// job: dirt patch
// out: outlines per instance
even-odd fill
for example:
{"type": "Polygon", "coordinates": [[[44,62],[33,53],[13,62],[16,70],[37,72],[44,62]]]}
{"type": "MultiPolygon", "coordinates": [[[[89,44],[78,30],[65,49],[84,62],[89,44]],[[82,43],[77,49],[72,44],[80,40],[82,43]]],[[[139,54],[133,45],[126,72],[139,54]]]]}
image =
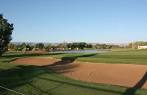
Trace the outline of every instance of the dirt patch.
{"type": "Polygon", "coordinates": [[[147,65],[142,65],[124,64],[100,64],[84,62],[76,62],[69,64],[63,64],[63,61],[52,58],[24,58],[22,59],[18,59],[13,63],[22,64],[28,64],[40,66],[50,68],[54,70],[59,73],[64,74],[64,75],[74,79],[86,81],[96,83],[102,83],[116,85],[131,87],[143,85],[142,88],[146,88],[147,90],[147,65]],[[59,64],[57,65],[53,65],[57,63],[59,64]],[[59,63],[61,62],[62,64],[60,65],[59,63]],[[142,83],[144,84],[141,84],[142,83]]]}

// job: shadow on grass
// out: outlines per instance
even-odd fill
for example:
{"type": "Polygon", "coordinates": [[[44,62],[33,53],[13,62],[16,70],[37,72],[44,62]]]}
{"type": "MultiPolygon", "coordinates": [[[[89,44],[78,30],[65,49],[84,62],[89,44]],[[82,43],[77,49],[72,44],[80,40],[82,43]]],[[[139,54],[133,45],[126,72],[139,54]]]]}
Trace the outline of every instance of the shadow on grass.
{"type": "MultiPolygon", "coordinates": [[[[7,88],[12,89],[13,89],[20,86],[24,85],[29,82],[31,82],[31,80],[35,77],[44,73],[43,71],[39,70],[39,68],[34,66],[17,66],[17,67],[5,70],[0,70],[0,85],[7,88]]],[[[8,91],[4,89],[1,88],[0,91],[1,94],[6,93],[6,94],[3,95],[8,95],[7,94],[8,91]]]]}
{"type": "Polygon", "coordinates": [[[24,57],[37,56],[41,56],[52,55],[56,55],[65,54],[63,53],[47,53],[43,54],[35,53],[26,54],[20,53],[22,54],[10,54],[2,55],[1,58],[13,58],[20,57],[24,57]]]}
{"type": "Polygon", "coordinates": [[[12,58],[10,59],[4,59],[0,61],[0,62],[5,63],[9,63],[14,61],[18,59],[19,58],[12,58]]]}
{"type": "MultiPolygon", "coordinates": [[[[101,91],[117,93],[119,93],[117,94],[122,93],[121,92],[114,90],[115,91],[107,89],[94,86],[86,85],[86,84],[75,81],[72,82],[66,79],[64,81],[61,77],[61,79],[54,76],[47,77],[46,73],[47,74],[49,75],[54,73],[55,74],[53,71],[46,69],[34,66],[18,66],[16,67],[11,69],[5,70],[1,70],[0,73],[0,85],[7,88],[12,89],[18,88],[19,87],[27,85],[31,86],[31,89],[34,89],[38,91],[37,95],[45,95],[43,94],[50,95],[54,95],[51,92],[56,89],[64,85],[66,85],[70,87],[70,86],[74,86],[78,88],[83,88],[92,90],[101,91]],[[53,87],[51,87],[48,85],[49,88],[46,90],[41,90],[43,89],[42,86],[40,86],[34,85],[33,79],[35,78],[36,79],[43,80],[43,81],[56,83],[58,84],[53,87]],[[45,76],[40,76],[44,74],[45,74],[45,76]]],[[[0,94],[3,95],[12,95],[7,93],[10,93],[7,90],[0,88],[0,94]]],[[[35,94],[30,94],[31,92],[28,94],[30,95],[34,95],[35,94]]],[[[23,93],[22,91],[21,93],[23,93]]],[[[28,95],[27,93],[26,95],[28,95]]]]}
{"type": "Polygon", "coordinates": [[[38,77],[38,78],[43,80],[50,81],[62,84],[62,85],[66,85],[64,84],[69,85],[82,88],[94,90],[99,91],[109,92],[113,93],[111,92],[121,94],[121,92],[119,91],[106,89],[94,86],[92,86],[80,83],[76,82],[72,82],[74,83],[62,80],[57,79],[59,80],[55,79],[48,78],[38,77]]]}
{"type": "Polygon", "coordinates": [[[125,91],[123,95],[135,95],[136,91],[142,87],[145,83],[147,80],[147,73],[146,71],[142,78],[138,81],[136,85],[131,88],[129,88],[125,91]]]}

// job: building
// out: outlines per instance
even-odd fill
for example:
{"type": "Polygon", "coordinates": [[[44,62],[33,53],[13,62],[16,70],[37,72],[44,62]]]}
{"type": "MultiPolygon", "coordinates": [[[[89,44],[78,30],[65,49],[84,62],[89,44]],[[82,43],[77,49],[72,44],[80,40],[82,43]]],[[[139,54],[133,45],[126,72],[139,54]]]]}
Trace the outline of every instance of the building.
{"type": "Polygon", "coordinates": [[[138,46],[138,49],[147,49],[147,46],[138,46]]]}

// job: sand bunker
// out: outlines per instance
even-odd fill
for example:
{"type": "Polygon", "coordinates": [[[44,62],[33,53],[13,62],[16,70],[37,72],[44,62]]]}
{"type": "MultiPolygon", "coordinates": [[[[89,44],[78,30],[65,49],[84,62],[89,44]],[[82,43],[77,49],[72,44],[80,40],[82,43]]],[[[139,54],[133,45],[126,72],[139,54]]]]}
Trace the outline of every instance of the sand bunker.
{"type": "Polygon", "coordinates": [[[24,65],[22,64],[32,65],[39,66],[50,65],[58,61],[57,59],[49,57],[41,57],[43,58],[39,57],[34,57],[30,58],[23,58],[17,59],[14,61],[12,62],[17,64],[21,64],[24,65]]]}
{"type": "Polygon", "coordinates": [[[96,83],[102,83],[116,85],[131,87],[143,85],[142,88],[146,88],[147,90],[147,65],[143,65],[125,64],[104,64],[96,63],[84,62],[80,62],[68,63],[64,64],[63,65],[64,61],[58,60],[54,58],[21,58],[23,59],[18,59],[14,61],[14,63],[21,64],[28,64],[40,66],[50,68],[54,70],[59,73],[64,74],[64,75],[74,79],[91,82],[96,83]]]}

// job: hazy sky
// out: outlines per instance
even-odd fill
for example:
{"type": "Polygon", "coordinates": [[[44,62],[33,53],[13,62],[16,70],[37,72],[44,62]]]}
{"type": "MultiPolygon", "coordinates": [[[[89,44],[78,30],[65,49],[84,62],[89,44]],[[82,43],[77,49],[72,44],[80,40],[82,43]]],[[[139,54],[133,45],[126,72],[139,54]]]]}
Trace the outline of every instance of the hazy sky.
{"type": "Polygon", "coordinates": [[[14,23],[15,30],[12,36],[13,38],[12,42],[17,42],[21,41],[22,42],[26,41],[33,42],[73,42],[77,41],[94,42],[107,42],[120,43],[141,40],[147,41],[147,0],[0,0],[0,11],[10,22],[14,23]]]}

